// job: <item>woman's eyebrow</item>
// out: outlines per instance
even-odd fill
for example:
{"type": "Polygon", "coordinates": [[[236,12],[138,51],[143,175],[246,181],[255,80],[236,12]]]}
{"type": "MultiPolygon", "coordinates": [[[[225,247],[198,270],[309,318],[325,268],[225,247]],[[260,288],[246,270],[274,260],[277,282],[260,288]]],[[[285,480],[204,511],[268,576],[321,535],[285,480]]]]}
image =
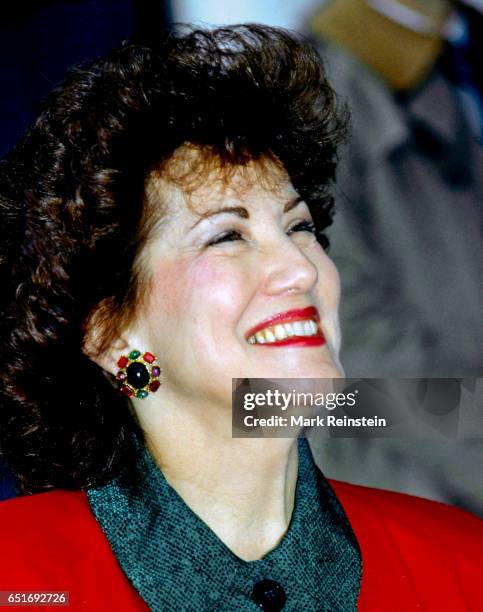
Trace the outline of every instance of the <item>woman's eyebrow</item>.
{"type": "MultiPolygon", "coordinates": [[[[202,213],[197,221],[192,225],[190,229],[192,229],[198,224],[202,221],[210,217],[221,214],[233,214],[241,218],[246,219],[250,218],[249,212],[246,208],[237,206],[235,207],[225,207],[209,211],[202,213]]],[[[284,206],[283,212],[286,213],[296,207],[304,199],[300,196],[296,196],[296,197],[286,202],[284,206]]]]}
{"type": "Polygon", "coordinates": [[[304,200],[301,196],[297,196],[293,198],[293,199],[286,202],[283,212],[286,213],[290,211],[294,208],[300,203],[304,201],[304,200]]]}

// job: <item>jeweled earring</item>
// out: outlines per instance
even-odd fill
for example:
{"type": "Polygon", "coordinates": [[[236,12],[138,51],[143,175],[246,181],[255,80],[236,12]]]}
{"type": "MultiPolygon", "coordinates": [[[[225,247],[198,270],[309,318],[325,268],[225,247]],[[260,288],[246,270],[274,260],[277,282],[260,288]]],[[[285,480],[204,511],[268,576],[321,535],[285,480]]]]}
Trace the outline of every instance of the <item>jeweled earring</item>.
{"type": "Polygon", "coordinates": [[[140,399],[144,399],[149,393],[153,393],[157,391],[161,385],[159,378],[161,374],[161,370],[156,361],[156,356],[149,352],[142,353],[138,350],[133,350],[126,356],[122,354],[117,363],[119,370],[115,376],[120,386],[120,391],[130,398],[134,396],[140,399]]]}

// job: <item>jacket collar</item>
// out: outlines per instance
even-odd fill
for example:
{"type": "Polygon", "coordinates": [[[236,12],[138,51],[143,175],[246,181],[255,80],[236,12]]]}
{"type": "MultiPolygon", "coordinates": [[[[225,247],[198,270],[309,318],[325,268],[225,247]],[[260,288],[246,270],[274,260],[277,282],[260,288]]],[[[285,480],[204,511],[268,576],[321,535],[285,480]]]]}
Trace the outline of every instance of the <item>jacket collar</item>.
{"type": "Polygon", "coordinates": [[[351,114],[351,135],[355,145],[361,148],[374,164],[383,162],[396,151],[408,145],[414,146],[414,139],[421,135],[423,142],[432,142],[433,146],[426,153],[439,152],[444,156],[451,158],[450,163],[461,165],[461,142],[469,137],[469,125],[464,118],[457,92],[438,67],[434,69],[429,77],[416,89],[410,93],[397,96],[381,78],[346,50],[333,44],[322,44],[320,50],[322,56],[327,63],[330,80],[343,102],[348,101],[351,114]]]}
{"type": "Polygon", "coordinates": [[[291,600],[297,609],[355,610],[361,579],[361,563],[359,547],[343,510],[328,483],[314,463],[308,443],[305,439],[299,439],[299,469],[293,515],[289,529],[279,545],[261,560],[245,562],[232,553],[215,534],[189,507],[168,483],[146,449],[141,452],[137,468],[141,486],[140,493],[115,481],[88,491],[88,499],[95,516],[105,534],[122,569],[136,589],[151,608],[158,609],[162,601],[168,609],[192,609],[215,610],[230,609],[250,609],[252,588],[257,582],[267,578],[280,582],[287,596],[287,605],[291,600]]]}

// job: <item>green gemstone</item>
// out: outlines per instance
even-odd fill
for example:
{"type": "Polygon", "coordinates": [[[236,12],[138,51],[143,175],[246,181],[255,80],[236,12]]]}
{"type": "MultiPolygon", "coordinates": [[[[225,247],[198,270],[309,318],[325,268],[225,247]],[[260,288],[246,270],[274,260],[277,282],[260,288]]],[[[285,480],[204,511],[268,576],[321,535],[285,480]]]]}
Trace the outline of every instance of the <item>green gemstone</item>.
{"type": "Polygon", "coordinates": [[[136,397],[142,399],[146,398],[148,396],[148,392],[145,390],[140,390],[136,393],[136,397]]]}
{"type": "Polygon", "coordinates": [[[138,358],[140,355],[141,354],[140,351],[136,350],[134,350],[129,353],[129,358],[130,360],[134,360],[138,358]]]}

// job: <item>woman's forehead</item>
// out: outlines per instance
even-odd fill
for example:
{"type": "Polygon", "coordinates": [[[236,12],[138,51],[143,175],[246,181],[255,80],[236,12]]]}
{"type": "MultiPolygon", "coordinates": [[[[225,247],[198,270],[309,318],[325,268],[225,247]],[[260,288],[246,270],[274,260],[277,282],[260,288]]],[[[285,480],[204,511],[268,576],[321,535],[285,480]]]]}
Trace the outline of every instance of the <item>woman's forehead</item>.
{"type": "Polygon", "coordinates": [[[261,200],[267,199],[285,201],[296,193],[287,173],[281,164],[267,157],[250,161],[242,165],[230,164],[218,164],[212,159],[208,165],[202,162],[193,151],[188,150],[186,158],[180,160],[179,165],[169,167],[165,166],[162,171],[152,174],[148,182],[146,190],[149,199],[154,203],[153,198],[165,208],[166,213],[183,210],[195,217],[225,205],[244,203],[248,206],[254,206],[261,200]]]}

